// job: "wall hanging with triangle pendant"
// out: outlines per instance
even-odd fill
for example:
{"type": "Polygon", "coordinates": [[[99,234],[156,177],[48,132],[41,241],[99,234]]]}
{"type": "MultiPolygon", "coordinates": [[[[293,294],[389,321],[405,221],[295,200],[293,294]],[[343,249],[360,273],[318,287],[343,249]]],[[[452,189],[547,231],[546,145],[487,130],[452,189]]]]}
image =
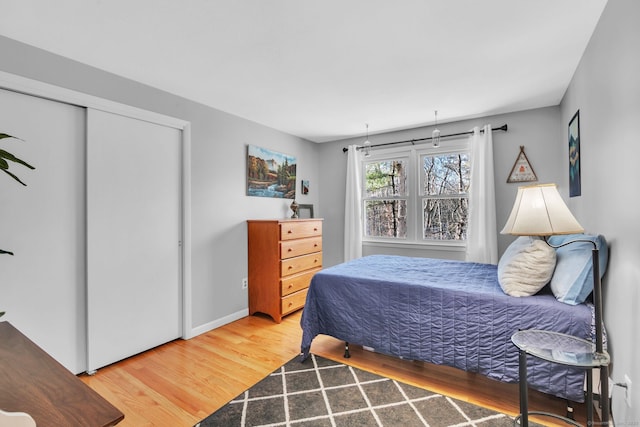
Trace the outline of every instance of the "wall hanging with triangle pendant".
{"type": "Polygon", "coordinates": [[[537,181],[537,177],[524,151],[524,146],[520,146],[520,151],[512,169],[507,180],[507,183],[519,183],[526,182],[537,181]]]}

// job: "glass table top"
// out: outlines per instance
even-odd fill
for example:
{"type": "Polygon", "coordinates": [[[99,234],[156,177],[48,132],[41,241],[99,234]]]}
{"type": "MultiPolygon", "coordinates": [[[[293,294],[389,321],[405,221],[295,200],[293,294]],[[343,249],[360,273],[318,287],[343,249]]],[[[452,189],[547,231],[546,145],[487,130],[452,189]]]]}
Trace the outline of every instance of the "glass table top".
{"type": "Polygon", "coordinates": [[[610,363],[610,357],[606,351],[602,353],[595,353],[595,344],[586,340],[569,335],[550,331],[536,330],[525,330],[514,333],[511,339],[513,343],[520,349],[532,355],[551,362],[573,366],[586,367],[594,367],[605,366],[610,363]]]}

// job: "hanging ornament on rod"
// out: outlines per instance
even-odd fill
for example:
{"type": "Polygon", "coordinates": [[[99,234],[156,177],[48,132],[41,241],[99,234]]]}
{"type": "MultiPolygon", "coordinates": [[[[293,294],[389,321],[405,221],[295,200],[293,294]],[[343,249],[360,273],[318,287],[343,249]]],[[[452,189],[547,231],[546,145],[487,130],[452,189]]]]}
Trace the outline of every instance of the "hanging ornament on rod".
{"type": "Polygon", "coordinates": [[[435,128],[432,133],[432,139],[433,147],[439,147],[440,143],[440,131],[437,127],[437,110],[435,110],[435,128]]]}
{"type": "Polygon", "coordinates": [[[366,122],[365,124],[366,128],[366,139],[364,143],[365,157],[369,157],[370,155],[370,151],[371,143],[369,140],[369,131],[368,133],[369,126],[366,122]]]}

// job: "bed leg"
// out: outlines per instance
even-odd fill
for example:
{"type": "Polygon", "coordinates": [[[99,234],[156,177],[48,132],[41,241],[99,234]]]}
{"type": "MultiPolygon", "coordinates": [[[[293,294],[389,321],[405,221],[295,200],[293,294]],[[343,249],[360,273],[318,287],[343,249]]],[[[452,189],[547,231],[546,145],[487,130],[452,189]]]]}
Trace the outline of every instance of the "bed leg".
{"type": "Polygon", "coordinates": [[[345,342],[345,352],[343,357],[346,358],[350,358],[351,356],[350,357],[349,347],[349,343],[347,342],[345,342]]]}
{"type": "Polygon", "coordinates": [[[566,417],[572,420],[575,420],[574,411],[573,405],[571,401],[567,400],[566,399],[567,408],[567,412],[566,417]]]}

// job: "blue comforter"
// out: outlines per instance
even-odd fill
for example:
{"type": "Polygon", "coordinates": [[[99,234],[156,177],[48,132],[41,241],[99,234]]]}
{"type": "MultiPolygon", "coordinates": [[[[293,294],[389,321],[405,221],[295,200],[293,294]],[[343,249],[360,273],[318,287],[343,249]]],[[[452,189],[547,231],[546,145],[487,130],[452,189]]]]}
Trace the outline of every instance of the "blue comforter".
{"type": "MultiPolygon", "coordinates": [[[[505,295],[497,282],[497,266],[448,260],[375,255],[361,258],[323,270],[312,278],[301,322],[303,337],[301,347],[303,358],[308,356],[312,341],[318,334],[325,334],[355,344],[371,347],[379,352],[404,358],[451,366],[506,382],[518,382],[518,350],[511,342],[511,335],[519,329],[541,329],[566,333],[592,341],[592,306],[584,304],[573,306],[558,302],[551,293],[544,290],[535,296],[518,298],[505,295]]],[[[584,370],[555,364],[528,357],[528,378],[530,386],[543,392],[578,402],[584,401],[584,370]]]]}

